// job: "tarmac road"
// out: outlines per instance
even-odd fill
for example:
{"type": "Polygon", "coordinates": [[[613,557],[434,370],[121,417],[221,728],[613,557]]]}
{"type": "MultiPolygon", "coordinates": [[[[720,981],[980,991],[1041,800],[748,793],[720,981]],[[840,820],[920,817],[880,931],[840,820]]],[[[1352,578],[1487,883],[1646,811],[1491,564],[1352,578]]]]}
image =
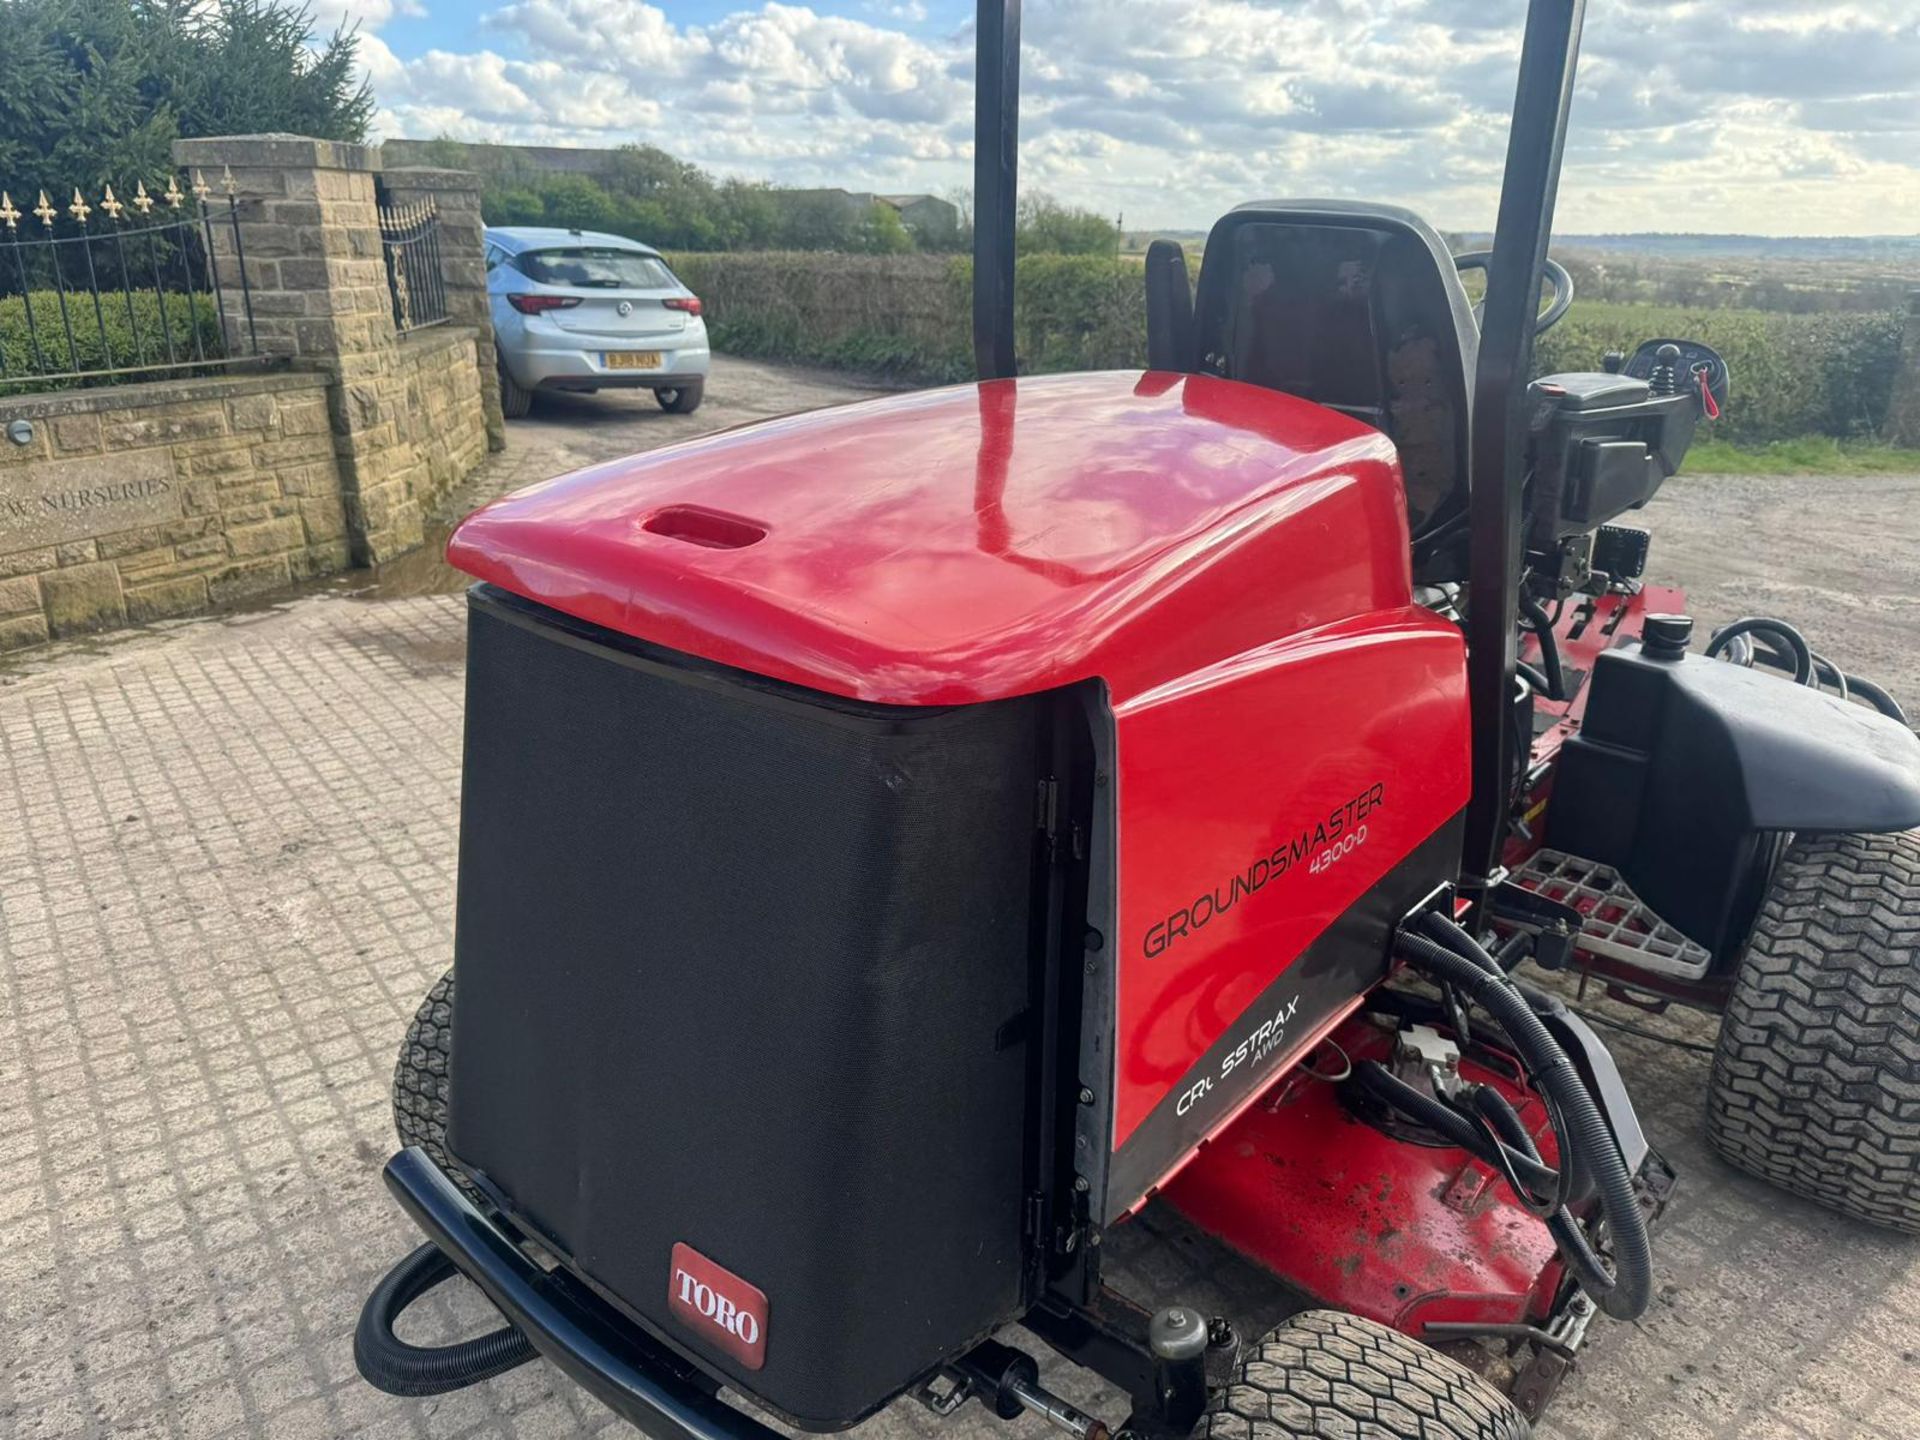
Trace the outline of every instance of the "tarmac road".
{"type": "MultiPolygon", "coordinates": [[[[0,1438],[38,1440],[78,1437],[516,1437],[520,1440],[629,1433],[543,1364],[445,1398],[402,1402],[371,1391],[352,1372],[350,1331],[366,1290],[414,1241],[377,1177],[393,1143],[387,1087],[406,1017],[450,960],[464,648],[456,578],[427,557],[266,609],[45,651],[0,668],[0,1438]]],[[[1651,1135],[1682,1175],[1670,1222],[1657,1238],[1658,1301],[1636,1325],[1597,1322],[1591,1347],[1540,1433],[1559,1439],[1920,1435],[1920,1244],[1843,1221],[1726,1169],[1705,1151],[1700,1110],[1707,1060],[1696,1052],[1623,1036],[1617,1049],[1651,1135]]],[[[1655,576],[1689,585],[1702,626],[1760,609],[1800,621],[1818,649],[1920,703],[1920,666],[1912,652],[1920,559],[1920,479],[1679,479],[1650,508],[1655,576]]],[[[462,492],[461,505],[568,468],[749,419],[873,394],[843,378],[722,358],[697,416],[665,417],[646,395],[567,398],[510,427],[511,446],[462,492]]],[[[1174,1217],[1154,1210],[1109,1241],[1111,1279],[1151,1304],[1179,1300],[1262,1329],[1297,1302],[1174,1217]]],[[[903,1403],[856,1432],[864,1440],[985,1440],[999,1430],[973,1406],[945,1424],[903,1403]]],[[[485,1310],[469,1293],[422,1305],[416,1338],[474,1332],[485,1310]]],[[[1056,1363],[1047,1377],[1075,1402],[1117,1421],[1114,1397],[1056,1363]]],[[[1692,1045],[1712,1037],[1704,1019],[1627,1017],[1692,1045]]]]}

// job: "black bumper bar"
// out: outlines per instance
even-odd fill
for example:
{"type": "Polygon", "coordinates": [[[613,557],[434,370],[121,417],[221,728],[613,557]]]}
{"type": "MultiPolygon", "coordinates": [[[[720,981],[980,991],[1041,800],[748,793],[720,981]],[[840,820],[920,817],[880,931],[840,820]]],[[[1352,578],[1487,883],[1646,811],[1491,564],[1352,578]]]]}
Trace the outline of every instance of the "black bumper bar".
{"type": "Polygon", "coordinates": [[[390,1190],[421,1230],[543,1355],[620,1416],[657,1440],[784,1440],[776,1431],[718,1399],[716,1384],[627,1320],[565,1270],[546,1271],[525,1256],[497,1225],[479,1211],[417,1147],[407,1147],[388,1161],[383,1175],[390,1190]]]}

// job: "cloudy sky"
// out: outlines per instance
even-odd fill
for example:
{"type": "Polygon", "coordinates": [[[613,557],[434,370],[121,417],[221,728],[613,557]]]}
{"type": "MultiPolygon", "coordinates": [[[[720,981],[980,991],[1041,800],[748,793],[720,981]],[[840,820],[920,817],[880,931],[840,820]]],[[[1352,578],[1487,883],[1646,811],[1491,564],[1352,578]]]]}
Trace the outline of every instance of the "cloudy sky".
{"type": "MultiPolygon", "coordinates": [[[[1519,0],[1026,0],[1022,182],[1145,226],[1200,228],[1235,201],[1279,195],[1353,195],[1408,203],[1445,228],[1489,228],[1517,56],[1519,0]]],[[[321,18],[357,17],[379,103],[379,134],[564,144],[652,143],[718,172],[795,184],[947,192],[968,182],[972,69],[971,5],[965,0],[761,0],[326,0],[321,18]]],[[[1665,230],[1814,234],[1920,233],[1920,0],[1591,0],[1558,229],[1565,232],[1665,230]]]]}

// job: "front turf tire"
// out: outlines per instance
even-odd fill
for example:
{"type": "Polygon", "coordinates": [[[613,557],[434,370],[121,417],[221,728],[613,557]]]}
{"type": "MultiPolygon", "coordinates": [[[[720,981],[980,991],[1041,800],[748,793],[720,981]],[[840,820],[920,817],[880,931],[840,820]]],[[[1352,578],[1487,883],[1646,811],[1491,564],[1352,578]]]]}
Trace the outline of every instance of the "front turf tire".
{"type": "Polygon", "coordinates": [[[1715,1054],[1709,1092],[1709,1136],[1716,1150],[1733,1165],[1848,1216],[1910,1233],[1920,1233],[1920,833],[1802,836],[1788,849],[1768,890],[1735,977],[1715,1054]]]}
{"type": "Polygon", "coordinates": [[[1397,1331],[1351,1314],[1321,1310],[1295,1315],[1270,1332],[1243,1356],[1237,1378],[1217,1397],[1195,1432],[1197,1440],[1511,1440],[1528,1440],[1531,1426],[1513,1402],[1451,1359],[1397,1331]]]}
{"type": "Polygon", "coordinates": [[[677,387],[664,387],[654,391],[656,400],[663,410],[676,414],[690,414],[697,410],[702,403],[704,392],[704,381],[694,380],[677,387]]]}

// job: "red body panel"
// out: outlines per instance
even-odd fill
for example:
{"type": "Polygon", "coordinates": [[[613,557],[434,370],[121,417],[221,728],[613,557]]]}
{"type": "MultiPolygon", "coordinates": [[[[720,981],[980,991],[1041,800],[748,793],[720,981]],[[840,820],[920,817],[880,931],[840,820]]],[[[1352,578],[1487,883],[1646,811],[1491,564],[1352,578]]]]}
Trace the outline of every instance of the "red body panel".
{"type": "MultiPolygon", "coordinates": [[[[1545,1223],[1524,1211],[1495,1172],[1457,1148],[1425,1146],[1390,1136],[1357,1118],[1343,1105],[1332,1084],[1297,1071],[1283,1078],[1201,1152],[1165,1190],[1165,1199],[1197,1224],[1309,1296],[1417,1335],[1426,1322],[1538,1323],[1549,1314],[1564,1271],[1545,1223]]],[[[1514,1104],[1549,1164],[1558,1162],[1554,1136],[1540,1101],[1508,1075],[1468,1059],[1461,1062],[1462,1079],[1494,1085],[1514,1104]]],[[[1386,1059],[1391,1042],[1370,1020],[1357,1016],[1331,1037],[1350,1060],[1386,1059]]],[[[1339,1058],[1330,1045],[1317,1053],[1338,1074],[1339,1058]]]]}
{"type": "Polygon", "coordinates": [[[1007,697],[1101,676],[1117,702],[1288,634],[1408,602],[1405,524],[1394,449],[1380,433],[1332,411],[1265,389],[1207,377],[1102,373],[1006,381],[892,397],[743,428],[547,481],[487,506],[457,528],[447,554],[457,568],[579,618],[689,654],[838,695],[898,704],[960,703],[1007,697]]]}
{"type": "MultiPolygon", "coordinates": [[[[1116,707],[1119,763],[1120,931],[1115,1144],[1117,1148],[1304,949],[1464,806],[1471,785],[1463,644],[1458,630],[1422,609],[1380,610],[1278,642],[1116,707]]],[[[1248,1064],[1250,1073],[1273,1072],[1309,1037],[1296,1026],[1248,1064]]],[[[1233,1075],[1193,1078],[1211,1089],[1233,1075]]],[[[1302,1021],[1323,1018],[1307,1006],[1302,1021]]]]}

